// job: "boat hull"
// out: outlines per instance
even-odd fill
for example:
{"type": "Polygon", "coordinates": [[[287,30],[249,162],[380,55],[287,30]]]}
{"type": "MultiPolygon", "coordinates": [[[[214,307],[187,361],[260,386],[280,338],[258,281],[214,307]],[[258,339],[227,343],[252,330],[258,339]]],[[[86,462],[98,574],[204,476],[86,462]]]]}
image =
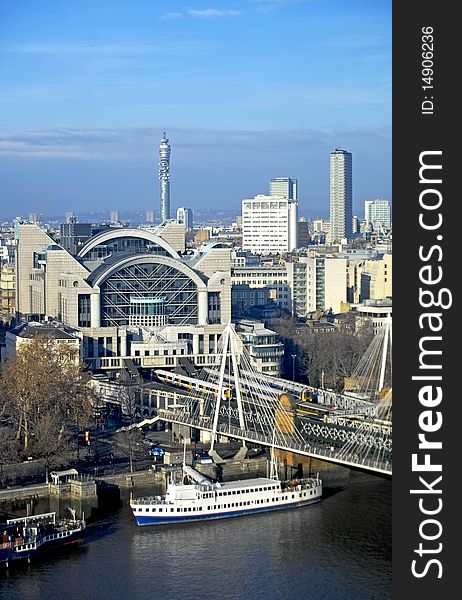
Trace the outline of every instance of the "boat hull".
{"type": "Polygon", "coordinates": [[[313,498],[275,506],[255,507],[248,509],[229,511],[218,513],[200,514],[183,516],[177,515],[168,516],[146,515],[134,515],[136,521],[139,526],[156,525],[180,523],[198,521],[214,520],[249,515],[254,515],[254,514],[299,507],[310,505],[321,501],[322,497],[318,496],[313,498]]]}
{"type": "Polygon", "coordinates": [[[64,548],[78,544],[83,542],[84,532],[85,531],[81,530],[73,533],[65,538],[47,541],[35,548],[27,549],[17,552],[13,547],[3,548],[0,545],[0,564],[5,563],[7,564],[12,562],[24,560],[29,560],[34,557],[40,555],[45,554],[58,548],[64,548]]]}

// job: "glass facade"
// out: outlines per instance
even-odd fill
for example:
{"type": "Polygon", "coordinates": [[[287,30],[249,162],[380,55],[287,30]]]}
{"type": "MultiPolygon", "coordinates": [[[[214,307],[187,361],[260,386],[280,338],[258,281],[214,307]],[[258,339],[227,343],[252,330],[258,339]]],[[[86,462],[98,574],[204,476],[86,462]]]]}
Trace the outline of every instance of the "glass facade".
{"type": "Polygon", "coordinates": [[[101,312],[101,326],[113,326],[136,325],[154,326],[192,324],[198,324],[198,295],[196,283],[183,273],[175,268],[163,264],[149,263],[144,263],[122,267],[113,273],[100,284],[101,312]]]}
{"type": "Polygon", "coordinates": [[[113,254],[131,252],[135,253],[146,252],[152,252],[156,254],[167,256],[169,255],[164,248],[153,243],[152,241],[137,237],[127,236],[112,239],[97,245],[85,254],[85,260],[101,260],[107,258],[113,254]]]}

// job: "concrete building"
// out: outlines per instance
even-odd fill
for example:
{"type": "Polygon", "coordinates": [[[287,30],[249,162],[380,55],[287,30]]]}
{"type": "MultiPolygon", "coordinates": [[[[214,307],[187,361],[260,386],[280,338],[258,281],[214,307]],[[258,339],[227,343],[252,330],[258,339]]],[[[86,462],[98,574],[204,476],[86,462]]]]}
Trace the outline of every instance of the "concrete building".
{"type": "Polygon", "coordinates": [[[187,230],[193,230],[193,211],[189,208],[183,207],[177,208],[177,222],[184,225],[187,230]]]}
{"type": "Polygon", "coordinates": [[[326,311],[331,309],[334,314],[341,311],[342,303],[346,302],[347,296],[347,260],[341,258],[319,257],[300,257],[298,262],[286,263],[288,283],[291,289],[293,301],[292,310],[293,314],[302,318],[317,310],[326,311]]]}
{"type": "Polygon", "coordinates": [[[115,210],[110,212],[110,220],[111,224],[117,224],[120,222],[119,215],[119,211],[115,210]]]}
{"type": "Polygon", "coordinates": [[[358,331],[367,323],[372,324],[373,332],[376,336],[386,325],[388,317],[392,317],[392,301],[390,300],[368,300],[360,304],[355,304],[351,306],[351,310],[354,314],[356,318],[356,330],[358,331]]]}
{"type": "Polygon", "coordinates": [[[60,225],[60,238],[59,240],[61,245],[72,254],[77,254],[81,248],[92,235],[92,225],[89,223],[76,223],[74,219],[69,222],[60,225]]]}
{"type": "Polygon", "coordinates": [[[338,242],[343,240],[352,238],[352,206],[353,202],[352,193],[352,154],[342,149],[337,149],[330,154],[330,227],[329,238],[331,242],[338,242]]]}
{"type": "Polygon", "coordinates": [[[61,343],[71,346],[75,351],[75,361],[78,363],[80,359],[81,337],[78,331],[74,331],[66,327],[52,324],[43,324],[36,322],[31,322],[26,324],[22,324],[6,332],[6,340],[5,351],[1,359],[6,360],[14,358],[18,349],[28,344],[33,340],[40,336],[47,337],[57,344],[61,343]]]}
{"type": "Polygon", "coordinates": [[[155,214],[153,210],[147,210],[145,214],[145,221],[148,223],[154,223],[155,219],[155,214]]]}
{"type": "Polygon", "coordinates": [[[292,252],[297,246],[297,202],[281,196],[272,196],[258,195],[251,199],[244,199],[242,203],[242,215],[243,219],[242,232],[242,249],[259,254],[274,254],[292,252]]]}
{"type": "Polygon", "coordinates": [[[347,300],[353,303],[359,303],[369,300],[375,301],[388,299],[392,297],[392,255],[388,253],[382,254],[375,252],[375,256],[367,256],[363,257],[351,255],[348,257],[347,280],[348,293],[347,300]]]}
{"type": "Polygon", "coordinates": [[[297,224],[297,248],[306,248],[310,243],[309,225],[305,218],[302,217],[297,224]]]}
{"type": "Polygon", "coordinates": [[[269,195],[283,197],[288,199],[297,201],[298,197],[297,192],[297,179],[293,179],[288,177],[278,177],[270,180],[269,189],[269,195]]]}
{"type": "Polygon", "coordinates": [[[136,360],[139,367],[174,366],[187,342],[188,354],[199,364],[207,364],[224,327],[231,317],[231,249],[218,244],[203,248],[192,256],[181,257],[175,249],[163,236],[169,237],[170,223],[158,228],[156,233],[148,229],[112,228],[91,237],[75,256],[56,243],[53,238],[36,225],[17,223],[18,244],[16,277],[17,291],[17,316],[22,321],[55,319],[70,327],[79,329],[83,335],[83,358],[94,368],[121,369],[127,360],[136,360]],[[140,341],[151,339],[143,331],[156,333],[169,343],[170,353],[154,356],[151,341],[141,356],[140,341]],[[133,354],[135,346],[140,355],[133,354]]]}
{"type": "Polygon", "coordinates": [[[263,306],[270,302],[279,308],[292,312],[292,291],[288,280],[287,269],[285,265],[252,265],[243,267],[234,267],[232,270],[231,283],[232,281],[232,304],[233,316],[237,317],[244,315],[252,306],[263,306]]]}
{"type": "Polygon", "coordinates": [[[366,200],[364,204],[365,208],[365,220],[367,224],[373,224],[377,220],[384,229],[390,229],[391,225],[391,219],[390,204],[388,200],[382,199],[377,199],[373,200],[366,200]]]}
{"type": "Polygon", "coordinates": [[[241,340],[249,355],[251,364],[258,372],[275,377],[281,377],[282,369],[282,363],[284,352],[284,345],[279,341],[277,333],[265,327],[263,323],[252,320],[241,320],[236,323],[236,330],[241,340]]]}
{"type": "Polygon", "coordinates": [[[15,291],[15,265],[10,263],[0,264],[0,321],[8,325],[12,322],[15,317],[16,310],[15,291]]]}

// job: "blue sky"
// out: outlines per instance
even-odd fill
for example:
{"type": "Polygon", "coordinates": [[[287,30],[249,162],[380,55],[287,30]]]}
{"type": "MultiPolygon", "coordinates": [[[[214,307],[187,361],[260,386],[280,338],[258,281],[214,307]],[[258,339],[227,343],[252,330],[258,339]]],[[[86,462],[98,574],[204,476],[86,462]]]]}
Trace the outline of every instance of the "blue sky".
{"type": "Polygon", "coordinates": [[[97,203],[101,209],[150,208],[158,211],[157,144],[165,128],[172,144],[172,205],[202,207],[218,205],[238,209],[242,198],[267,191],[268,178],[285,175],[299,178],[301,210],[327,212],[329,150],[342,146],[353,152],[355,209],[362,214],[364,198],[391,197],[391,1],[366,0],[219,0],[182,2],[178,0],[87,0],[51,1],[20,0],[0,2],[0,174],[1,214],[28,212],[39,208],[47,197],[50,212],[86,210],[97,203]]]}

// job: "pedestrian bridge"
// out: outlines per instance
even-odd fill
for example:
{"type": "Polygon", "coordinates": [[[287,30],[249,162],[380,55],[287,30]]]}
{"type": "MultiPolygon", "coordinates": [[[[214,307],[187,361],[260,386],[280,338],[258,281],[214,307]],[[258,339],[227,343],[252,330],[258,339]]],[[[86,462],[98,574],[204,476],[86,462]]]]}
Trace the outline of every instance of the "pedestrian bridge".
{"type": "Polygon", "coordinates": [[[222,337],[222,359],[218,369],[203,370],[201,378],[190,378],[171,374],[169,384],[179,386],[178,392],[162,392],[166,399],[165,408],[157,409],[157,414],[131,427],[142,427],[160,420],[187,426],[209,433],[212,451],[219,436],[270,447],[389,477],[392,477],[392,410],[391,391],[384,384],[387,355],[391,347],[391,330],[374,339],[373,346],[351,379],[358,383],[354,392],[338,394],[330,390],[316,389],[316,402],[300,399],[301,390],[315,390],[299,383],[264,376],[254,370],[245,352],[238,358],[235,350],[236,334],[229,324],[222,337]],[[372,363],[378,363],[381,371],[376,382],[369,373],[372,363]],[[381,395],[365,391],[372,385],[382,391],[381,395]]]}

